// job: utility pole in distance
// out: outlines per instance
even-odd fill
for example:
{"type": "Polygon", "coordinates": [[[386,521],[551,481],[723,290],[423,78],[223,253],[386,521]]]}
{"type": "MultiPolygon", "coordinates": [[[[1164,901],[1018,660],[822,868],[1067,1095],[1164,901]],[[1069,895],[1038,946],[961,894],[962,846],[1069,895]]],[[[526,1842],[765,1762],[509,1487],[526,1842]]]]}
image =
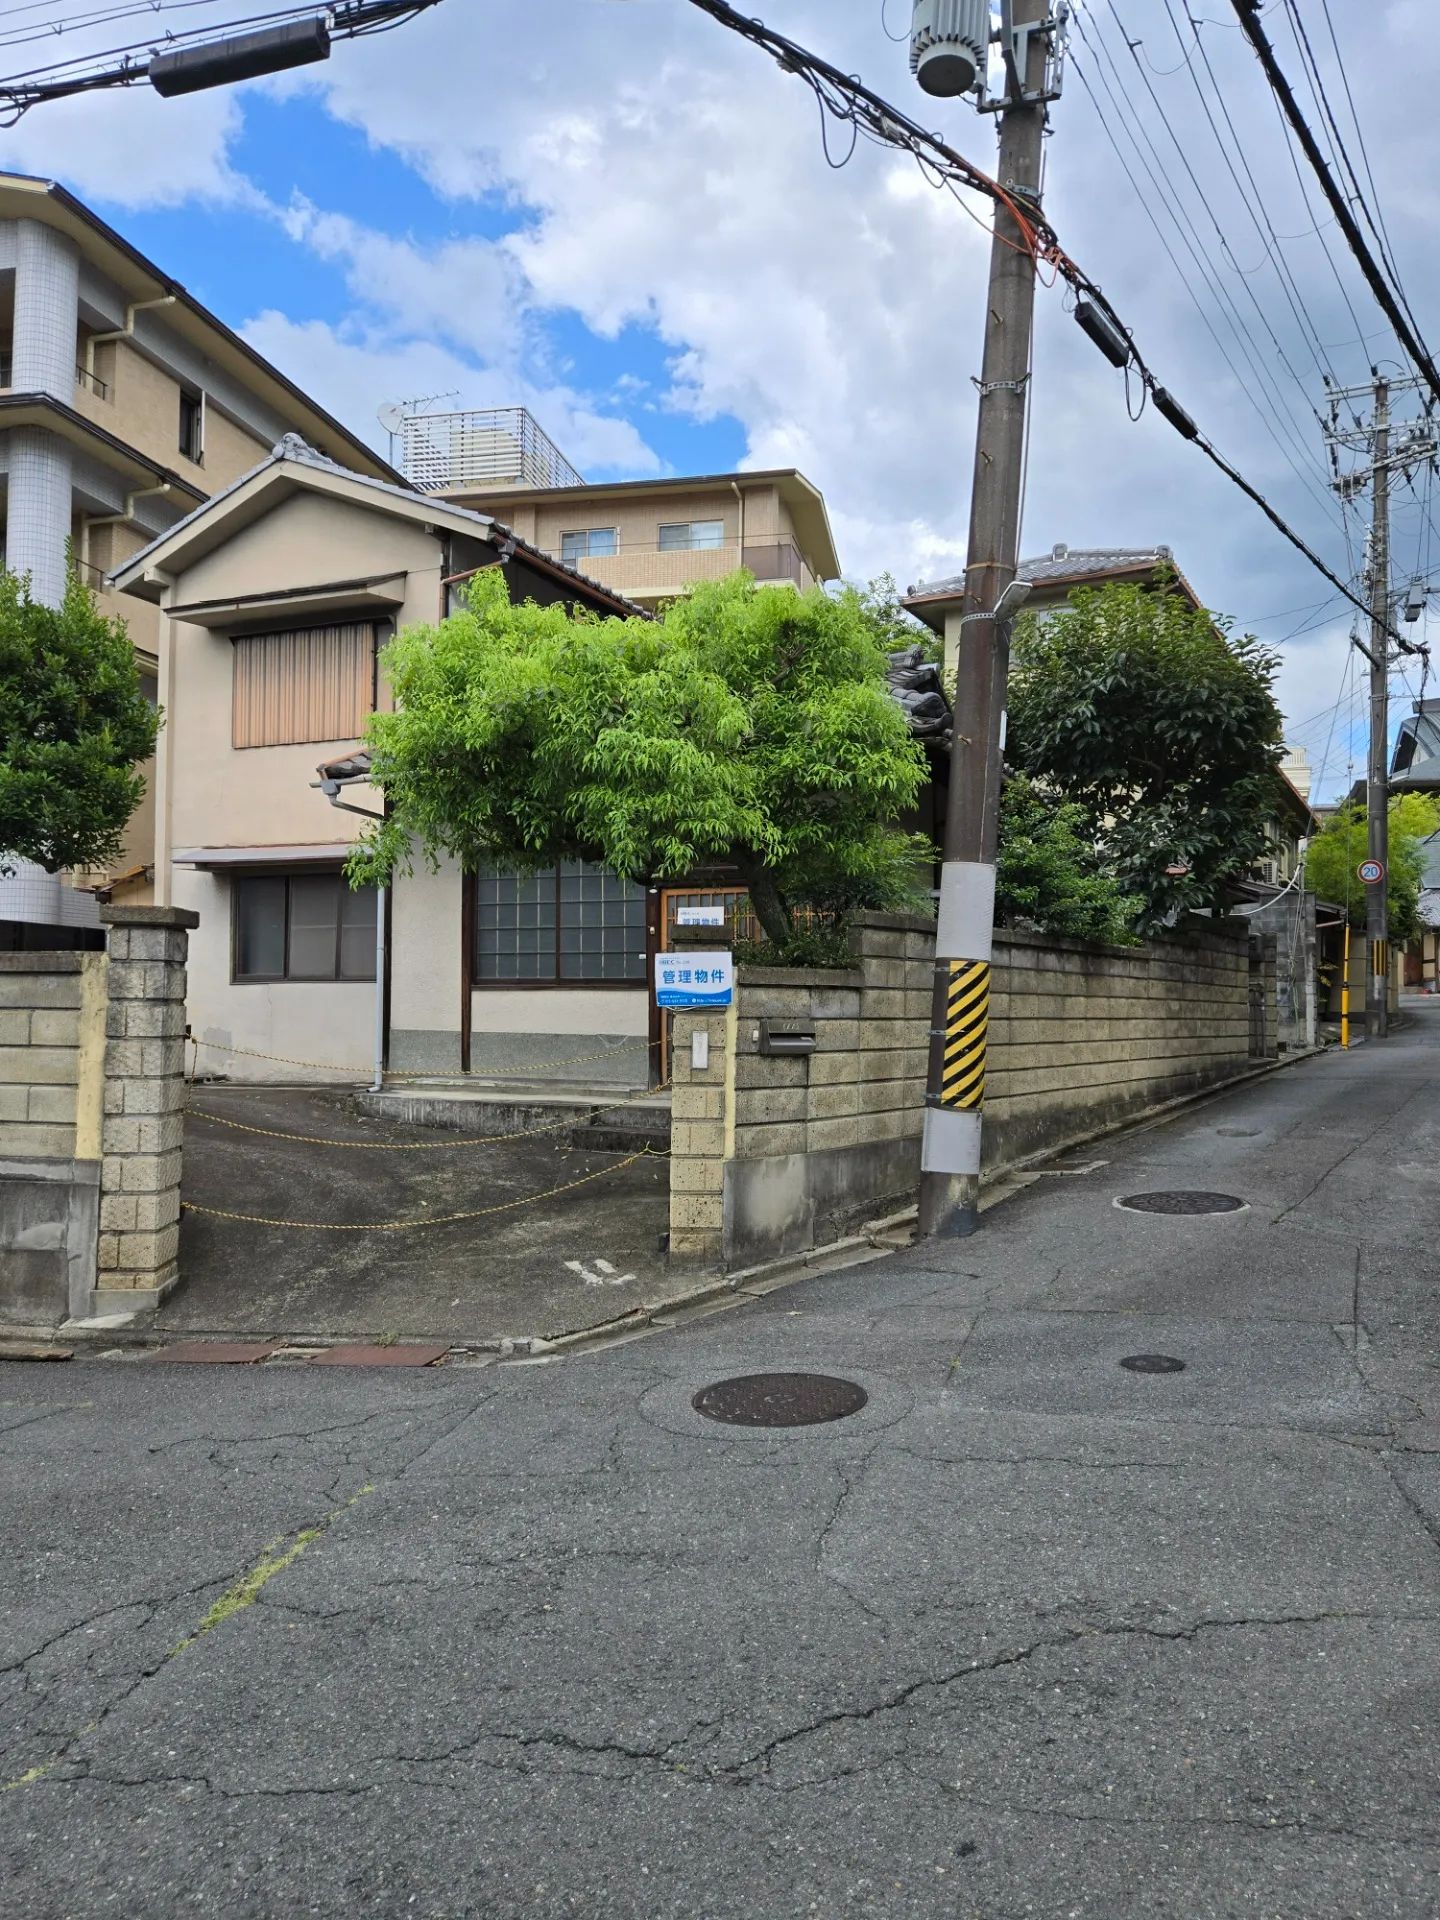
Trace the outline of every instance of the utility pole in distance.
{"type": "MultiPolygon", "coordinates": [[[[1010,624],[1015,608],[1036,265],[1021,220],[1002,201],[995,211],[955,699],[955,715],[940,891],[918,1229],[922,1236],[965,1236],[977,1226],[982,1119],[995,892],[995,865],[1010,624]]],[[[1065,7],[1052,14],[1048,0],[1005,0],[1000,37],[1007,86],[1001,99],[978,104],[1000,115],[998,180],[1021,211],[1038,207],[1047,101],[1058,96],[1065,7]]],[[[989,0],[915,0],[911,66],[925,90],[951,96],[984,88],[989,32],[989,0]]]]}
{"type": "Polygon", "coordinates": [[[1367,941],[1366,1036],[1372,1040],[1387,1036],[1389,981],[1388,902],[1389,839],[1388,835],[1390,555],[1389,496],[1389,384],[1377,374],[1373,390],[1373,515],[1370,548],[1371,649],[1370,670],[1370,732],[1367,771],[1367,853],[1380,864],[1385,878],[1367,887],[1366,921],[1367,941]]]}
{"type": "MultiPolygon", "coordinates": [[[[1388,875],[1389,676],[1395,611],[1391,591],[1390,486],[1392,472],[1406,476],[1415,468],[1434,465],[1440,444],[1427,397],[1420,417],[1396,424],[1391,407],[1397,395],[1416,393],[1428,384],[1417,375],[1386,377],[1373,368],[1370,382],[1341,388],[1326,381],[1329,420],[1323,425],[1333,473],[1332,487],[1344,502],[1352,502],[1369,487],[1372,491],[1372,521],[1368,545],[1370,636],[1368,648],[1353,635],[1351,639],[1369,661],[1369,739],[1366,788],[1367,854],[1388,875]],[[1362,464],[1341,471],[1340,451],[1361,455],[1362,464]],[[1369,419],[1361,415],[1368,402],[1369,419]]],[[[1366,884],[1366,1037],[1383,1038],[1388,1030],[1389,943],[1387,881],[1366,884]]],[[[1418,580],[1407,595],[1407,618],[1416,618],[1426,596],[1418,580]]]]}

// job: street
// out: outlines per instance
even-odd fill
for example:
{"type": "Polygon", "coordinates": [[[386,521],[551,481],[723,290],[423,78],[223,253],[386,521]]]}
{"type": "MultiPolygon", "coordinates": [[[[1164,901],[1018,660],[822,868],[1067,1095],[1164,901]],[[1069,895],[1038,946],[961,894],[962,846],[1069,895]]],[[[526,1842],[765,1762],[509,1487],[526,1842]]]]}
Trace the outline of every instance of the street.
{"type": "Polygon", "coordinates": [[[1388,1042],[1306,1061],[1161,1123],[1068,1155],[964,1241],[928,1244],[599,1351],[552,1361],[437,1370],[184,1366],[131,1356],[0,1370],[5,1525],[0,1911],[30,1920],[96,1915],[751,1916],[832,1915],[1334,1920],[1440,1913],[1440,1009],[1416,1008],[1388,1042]],[[712,1423],[691,1408],[698,1389],[735,1374],[795,1370],[840,1374],[869,1395],[852,1418],[781,1431],[712,1423]],[[1173,1217],[1117,1209],[1116,1198],[1167,1188],[1233,1194],[1245,1210],[1173,1217]],[[1118,1363],[1139,1354],[1183,1361],[1183,1371],[1134,1371],[1118,1363]]]}

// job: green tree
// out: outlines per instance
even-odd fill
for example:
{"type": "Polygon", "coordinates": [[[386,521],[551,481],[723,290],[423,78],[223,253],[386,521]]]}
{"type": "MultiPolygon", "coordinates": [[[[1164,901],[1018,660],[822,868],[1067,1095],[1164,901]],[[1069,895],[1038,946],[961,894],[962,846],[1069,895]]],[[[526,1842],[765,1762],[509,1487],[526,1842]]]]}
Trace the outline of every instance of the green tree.
{"type": "Polygon", "coordinates": [[[72,570],[61,607],[55,609],[31,600],[28,580],[0,570],[0,866],[12,870],[17,857],[36,862],[50,872],[108,865],[119,856],[124,827],[146,790],[136,766],[154,752],[159,717],[141,694],[131,642],[124,621],[102,615],[92,593],[72,570]]]}
{"type": "MultiPolygon", "coordinates": [[[[1368,857],[1368,815],[1364,807],[1348,800],[1311,841],[1306,856],[1306,887],[1318,897],[1347,910],[1352,927],[1365,926],[1368,888],[1358,877],[1357,866],[1368,857]]],[[[1419,842],[1432,827],[1428,824],[1435,812],[1433,803],[1417,807],[1414,802],[1429,802],[1429,796],[1416,794],[1398,797],[1389,804],[1389,854],[1386,883],[1390,939],[1400,945],[1418,936],[1421,930],[1418,907],[1424,864],[1419,842]]]]}
{"type": "Polygon", "coordinates": [[[1045,796],[1023,774],[1007,780],[1002,796],[997,857],[996,919],[1003,924],[1026,923],[1039,930],[1060,936],[1118,944],[1135,943],[1134,922],[1143,904],[1138,897],[1125,895],[1114,877],[1105,871],[1087,834],[1083,808],[1045,796]]]}
{"type": "Polygon", "coordinates": [[[1045,616],[1021,615],[1014,635],[1007,754],[1015,766],[1084,811],[1088,831],[1123,890],[1144,902],[1138,925],[1150,931],[1179,911],[1219,905],[1227,883],[1246,875],[1265,847],[1265,822],[1274,809],[1282,720],[1271,688],[1280,659],[1251,636],[1233,638],[1225,622],[1194,608],[1177,592],[1114,584],[1072,594],[1069,605],[1045,616]]]}
{"type": "Polygon", "coordinates": [[[397,711],[373,716],[366,737],[390,816],[361,843],[349,865],[357,884],[406,870],[416,847],[430,863],[450,855],[469,867],[493,860],[525,871],[578,857],[634,879],[678,876],[715,859],[735,863],[768,938],[781,946],[791,938],[796,905],[885,905],[908,889],[915,860],[929,848],[892,824],[913,804],[926,775],[925,761],[886,686],[884,653],[859,595],[756,588],[746,572],[701,586],[654,622],[571,616],[561,607],[511,606],[498,569],[476,576],[466,608],[437,625],[405,629],[384,652],[397,711]]]}

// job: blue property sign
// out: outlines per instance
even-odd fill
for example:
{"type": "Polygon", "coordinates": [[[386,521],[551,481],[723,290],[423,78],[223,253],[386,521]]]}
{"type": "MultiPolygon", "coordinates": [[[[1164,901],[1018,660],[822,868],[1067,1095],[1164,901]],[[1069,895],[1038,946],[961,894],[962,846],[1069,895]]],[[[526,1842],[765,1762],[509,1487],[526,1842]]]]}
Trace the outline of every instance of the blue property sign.
{"type": "Polygon", "coordinates": [[[733,1001],[734,977],[733,956],[728,950],[714,952],[662,953],[655,956],[656,1003],[661,1010],[703,1007],[728,1007],[733,1001]]]}

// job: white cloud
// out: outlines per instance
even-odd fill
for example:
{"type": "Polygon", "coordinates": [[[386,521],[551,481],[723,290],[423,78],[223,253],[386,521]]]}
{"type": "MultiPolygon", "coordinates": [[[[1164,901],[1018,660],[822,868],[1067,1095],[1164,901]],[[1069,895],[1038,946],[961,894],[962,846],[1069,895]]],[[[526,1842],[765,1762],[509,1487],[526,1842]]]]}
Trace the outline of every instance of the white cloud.
{"type": "MultiPolygon", "coordinates": [[[[424,246],[301,203],[283,215],[306,245],[343,268],[356,310],[343,326],[297,325],[270,288],[249,331],[258,345],[363,429],[378,399],[457,387],[465,404],[529,403],[582,468],[654,471],[642,430],[652,406],[741,420],[752,464],[797,463],[826,491],[847,569],[916,578],[963,562],[988,241],[960,208],[892,155],[864,146],[842,171],[825,165],[815,105],[800,82],[687,5],[604,0],[453,0],[397,32],[337,49],[328,67],[277,83],[277,91],[317,90],[335,114],[402,157],[451,202],[499,192],[527,212],[518,236],[424,246]],[[656,328],[672,354],[671,387],[588,396],[545,366],[543,322],[563,310],[610,337],[632,322],[656,328]]],[[[1086,7],[1050,148],[1048,208],[1069,250],[1106,286],[1162,381],[1341,573],[1349,566],[1322,465],[1313,346],[1265,264],[1264,216],[1281,233],[1306,315],[1343,378],[1393,346],[1349,266],[1343,298],[1321,246],[1337,244],[1315,194],[1302,195],[1265,88],[1237,32],[1205,25],[1202,40],[1263,192],[1258,199],[1231,181],[1194,89],[1204,63],[1172,33],[1170,9],[1115,0],[1137,48],[1129,53],[1104,8],[1086,7]],[[1125,177],[1101,119],[1126,147],[1095,32],[1108,34],[1116,99],[1145,114],[1151,146],[1125,177]],[[1171,192],[1187,198],[1192,234],[1169,241],[1206,310],[1199,316],[1145,214],[1171,192]],[[1169,129],[1197,171],[1188,181],[1169,129]]],[[[1055,292],[1040,295],[1025,547],[1169,543],[1202,598],[1273,637],[1296,623],[1267,615],[1321,601],[1328,589],[1231,486],[1152,412],[1130,424],[1122,382],[1078,332],[1055,292]]],[[[1440,59],[1423,0],[1330,0],[1410,294],[1423,315],[1440,292],[1439,140],[1430,110],[1440,59]]],[[[206,95],[193,102],[97,101],[34,115],[0,145],[13,164],[62,166],[83,190],[130,202],[239,192],[224,159],[237,99],[206,95]]],[[[985,165],[994,124],[919,96],[872,0],[769,0],[771,23],[864,77],[985,165]]],[[[1299,720],[1335,701],[1344,664],[1344,620],[1288,642],[1284,697],[1299,720]]],[[[1408,509],[1397,566],[1413,565],[1421,517],[1408,509]]]]}

